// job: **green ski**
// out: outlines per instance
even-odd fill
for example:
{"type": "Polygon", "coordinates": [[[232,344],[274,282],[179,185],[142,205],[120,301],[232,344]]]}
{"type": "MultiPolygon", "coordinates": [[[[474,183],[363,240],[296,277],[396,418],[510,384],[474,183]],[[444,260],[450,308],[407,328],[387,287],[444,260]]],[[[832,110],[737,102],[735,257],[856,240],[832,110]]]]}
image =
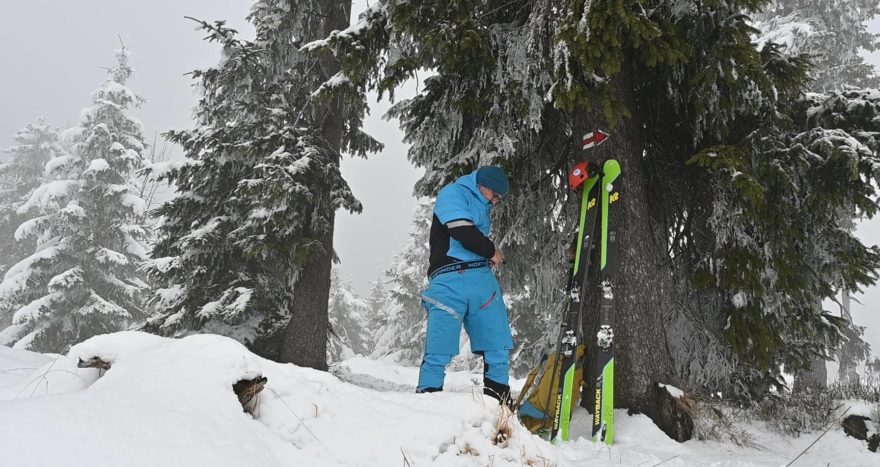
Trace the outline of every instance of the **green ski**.
{"type": "Polygon", "coordinates": [[[557,346],[558,378],[559,382],[554,403],[554,415],[550,439],[554,443],[568,441],[570,437],[571,408],[580,392],[580,387],[575,387],[575,374],[577,367],[577,349],[582,328],[583,294],[586,273],[589,269],[590,255],[595,235],[599,193],[597,189],[601,184],[601,177],[587,162],[576,165],[569,174],[569,186],[574,190],[581,189],[580,213],[573,258],[568,283],[567,311],[564,317],[557,346]]]}
{"type": "Polygon", "coordinates": [[[597,377],[595,388],[592,434],[594,443],[612,444],[614,431],[613,417],[614,401],[614,368],[613,323],[615,281],[617,268],[619,215],[614,214],[614,208],[620,199],[620,184],[621,168],[617,160],[609,160],[604,163],[601,191],[600,248],[600,294],[599,323],[595,351],[597,377]]]}

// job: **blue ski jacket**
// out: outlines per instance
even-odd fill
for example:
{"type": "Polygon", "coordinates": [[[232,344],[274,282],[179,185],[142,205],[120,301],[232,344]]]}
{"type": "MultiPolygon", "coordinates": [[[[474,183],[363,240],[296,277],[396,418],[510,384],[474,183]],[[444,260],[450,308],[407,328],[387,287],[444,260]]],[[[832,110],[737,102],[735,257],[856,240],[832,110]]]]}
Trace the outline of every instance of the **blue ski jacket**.
{"type": "Polygon", "coordinates": [[[477,171],[459,178],[454,182],[441,189],[436,199],[431,234],[431,255],[429,272],[447,264],[459,261],[470,261],[491,258],[495,249],[488,237],[491,226],[489,211],[491,203],[480,193],[477,182],[477,171]],[[472,244],[468,248],[450,234],[448,230],[458,228],[461,224],[472,224],[479,233],[473,232],[478,238],[471,237],[472,244]],[[475,244],[481,247],[476,249],[475,244]]]}

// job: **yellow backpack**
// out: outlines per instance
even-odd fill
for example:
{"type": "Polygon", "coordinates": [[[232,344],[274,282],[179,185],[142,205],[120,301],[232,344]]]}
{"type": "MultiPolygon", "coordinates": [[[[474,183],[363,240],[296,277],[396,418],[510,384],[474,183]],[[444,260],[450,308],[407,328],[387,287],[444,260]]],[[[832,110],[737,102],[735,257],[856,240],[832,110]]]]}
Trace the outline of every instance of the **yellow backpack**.
{"type": "MultiPolygon", "coordinates": [[[[555,405],[559,381],[560,366],[556,364],[557,352],[541,360],[544,365],[539,365],[530,372],[527,378],[526,383],[517,401],[518,414],[524,426],[533,433],[550,429],[555,415],[555,405]]],[[[569,410],[573,409],[579,402],[583,377],[583,369],[579,367],[575,370],[574,383],[574,393],[569,410]]],[[[576,355],[576,361],[581,362],[585,351],[585,345],[578,345],[576,355]]]]}

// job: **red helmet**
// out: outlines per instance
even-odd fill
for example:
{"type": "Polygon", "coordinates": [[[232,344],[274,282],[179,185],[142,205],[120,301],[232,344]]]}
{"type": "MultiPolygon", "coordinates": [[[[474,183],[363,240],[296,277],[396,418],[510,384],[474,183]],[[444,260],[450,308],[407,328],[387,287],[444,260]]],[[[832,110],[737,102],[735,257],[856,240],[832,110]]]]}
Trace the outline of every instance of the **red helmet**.
{"type": "Polygon", "coordinates": [[[575,190],[583,184],[583,182],[589,178],[589,166],[588,162],[584,161],[574,166],[570,171],[568,175],[568,181],[569,187],[573,190],[575,190]]]}

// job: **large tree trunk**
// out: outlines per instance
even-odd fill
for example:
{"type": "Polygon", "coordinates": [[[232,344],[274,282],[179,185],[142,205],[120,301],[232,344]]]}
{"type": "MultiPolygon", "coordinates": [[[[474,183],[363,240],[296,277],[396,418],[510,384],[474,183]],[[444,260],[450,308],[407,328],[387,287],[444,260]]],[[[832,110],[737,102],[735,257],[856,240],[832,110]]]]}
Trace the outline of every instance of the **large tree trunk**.
{"type": "MultiPolygon", "coordinates": [[[[575,118],[575,130],[579,136],[598,127],[610,130],[611,137],[605,144],[590,149],[586,157],[595,162],[613,158],[619,160],[622,170],[620,185],[620,206],[610,214],[619,216],[618,241],[619,247],[614,309],[615,385],[615,406],[633,409],[651,414],[651,395],[657,383],[673,383],[672,358],[668,349],[662,316],[663,300],[667,293],[663,256],[665,251],[661,236],[657,235],[652,228],[649,206],[648,179],[643,155],[642,126],[633,97],[632,70],[625,68],[615,80],[617,89],[634,116],[620,121],[612,129],[598,112],[585,112],[575,118]]],[[[596,347],[597,313],[590,313],[587,317],[586,337],[589,355],[596,347]]],[[[598,310],[598,291],[594,290],[588,299],[591,310],[598,310]]],[[[595,364],[588,354],[590,374],[596,374],[595,364]]],[[[589,407],[589,397],[583,397],[589,407]]]]}
{"type": "MultiPolygon", "coordinates": [[[[312,236],[321,242],[321,248],[314,253],[303,268],[294,287],[294,295],[290,321],[287,326],[281,346],[281,361],[322,370],[327,370],[327,343],[329,327],[328,306],[333,256],[333,235],[335,219],[335,208],[331,199],[331,184],[324,180],[319,189],[311,218],[312,236]]],[[[316,12],[310,12],[315,22],[321,22],[314,28],[306,28],[315,32],[314,37],[303,37],[303,43],[327,37],[332,31],[345,29],[349,25],[351,2],[338,2],[330,0],[315,2],[316,12]]],[[[341,102],[338,98],[315,110],[314,121],[321,125],[321,131],[329,147],[336,155],[332,164],[339,167],[339,153],[342,145],[343,127],[343,111],[341,102]]],[[[326,55],[319,60],[317,70],[322,81],[330,78],[340,70],[339,62],[333,57],[326,55]]]]}
{"type": "Polygon", "coordinates": [[[281,343],[281,361],[327,371],[327,340],[329,328],[328,306],[331,277],[333,225],[334,215],[330,214],[330,231],[320,237],[324,247],[321,252],[316,252],[305,265],[294,287],[294,294],[291,318],[285,330],[285,336],[281,343]]]}

